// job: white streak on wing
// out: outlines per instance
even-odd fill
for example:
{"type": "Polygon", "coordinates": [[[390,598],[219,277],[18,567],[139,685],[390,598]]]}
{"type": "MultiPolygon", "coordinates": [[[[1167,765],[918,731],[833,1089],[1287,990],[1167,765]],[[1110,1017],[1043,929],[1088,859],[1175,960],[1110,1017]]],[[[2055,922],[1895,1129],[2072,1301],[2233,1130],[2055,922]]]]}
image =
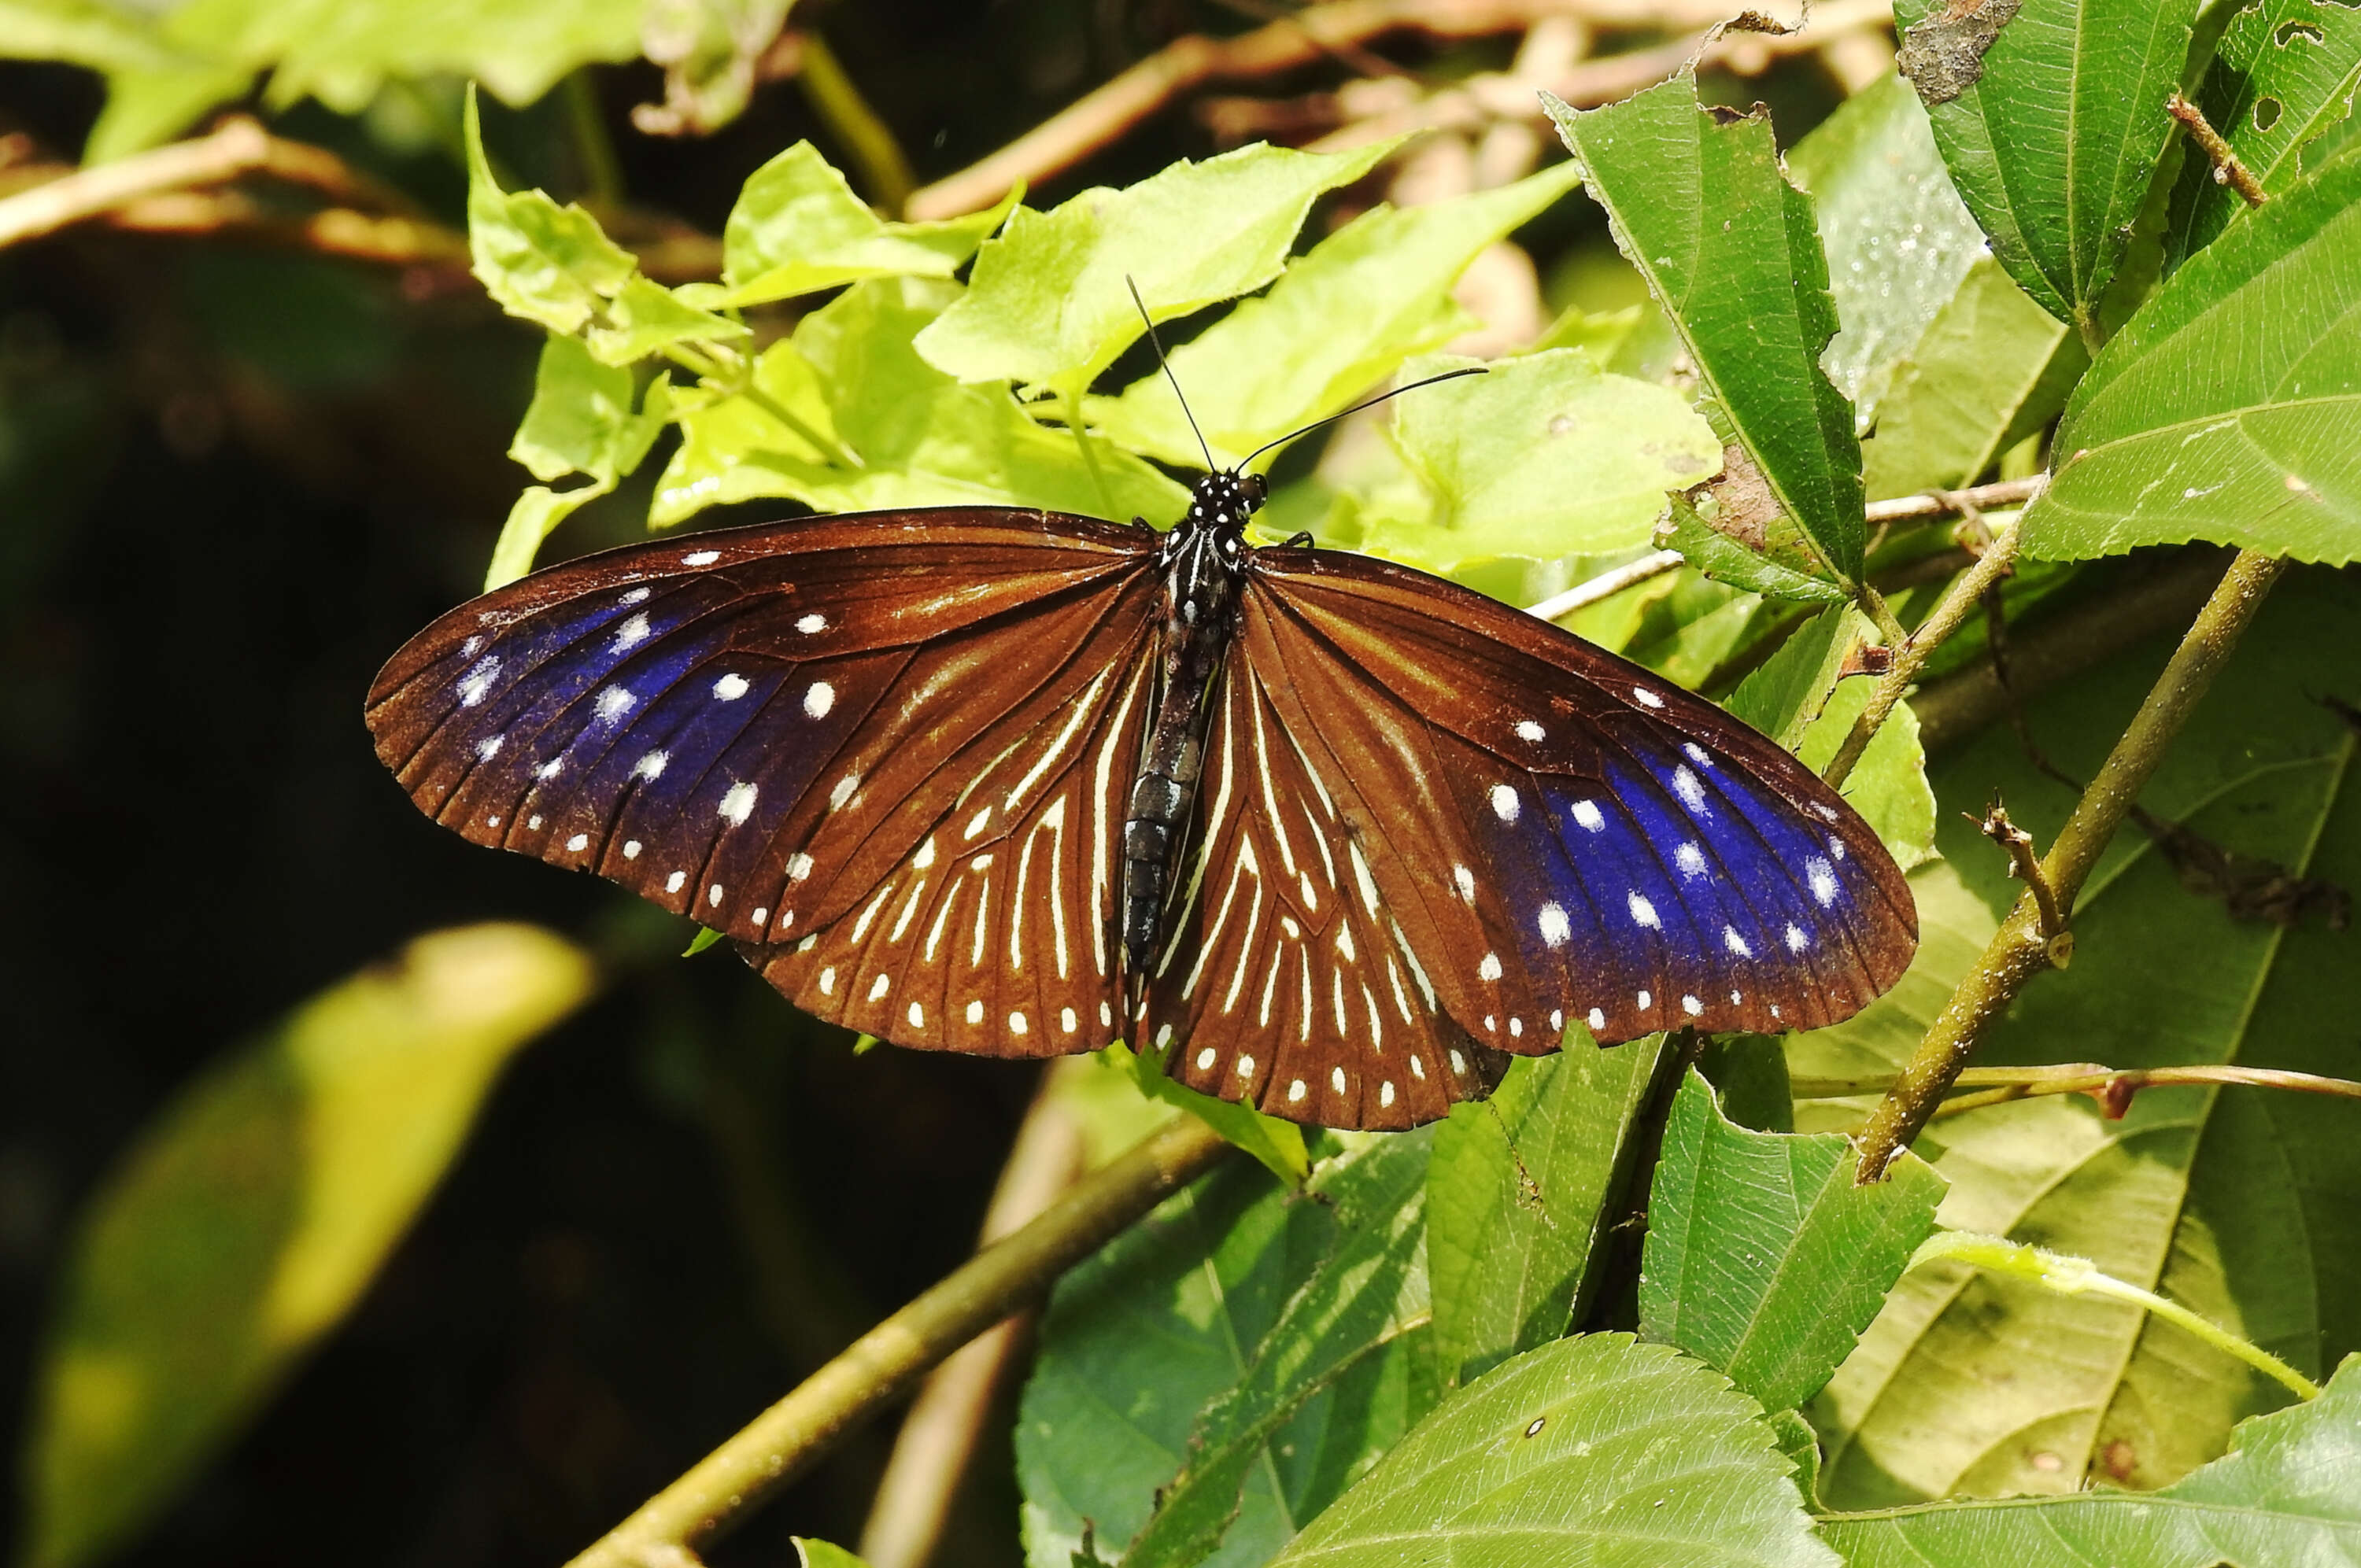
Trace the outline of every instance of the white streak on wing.
{"type": "Polygon", "coordinates": [[[906,934],[921,905],[921,898],[929,880],[922,875],[913,885],[905,905],[889,934],[889,942],[898,944],[906,934]]]}
{"type": "Polygon", "coordinates": [[[1270,1021],[1271,1006],[1280,963],[1276,958],[1266,968],[1266,980],[1259,1003],[1258,1026],[1268,1028],[1270,1021]]]}
{"type": "Polygon", "coordinates": [[[1252,940],[1258,925],[1262,886],[1250,839],[1244,845],[1213,921],[1202,933],[1199,952],[1180,992],[1184,1000],[1191,996],[1221,936],[1226,928],[1241,879],[1251,873],[1255,878],[1255,891],[1245,936],[1240,944],[1240,961],[1223,1006],[1225,1014],[1234,1008],[1252,952],[1252,940]]]}
{"type": "MultiPolygon", "coordinates": [[[[1308,806],[1299,801],[1299,806],[1310,828],[1312,844],[1319,852],[1325,868],[1328,884],[1333,890],[1338,886],[1335,865],[1324,833],[1308,806]]],[[[1310,906],[1316,911],[1315,902],[1310,906]]]]}
{"type": "Polygon", "coordinates": [[[1318,770],[1312,763],[1304,749],[1292,734],[1282,728],[1281,733],[1295,751],[1326,814],[1331,820],[1336,820],[1337,814],[1332,798],[1318,770]]]}
{"type": "Polygon", "coordinates": [[[971,956],[971,969],[979,968],[982,962],[987,937],[990,878],[986,874],[980,885],[971,956]]]}
{"type": "Polygon", "coordinates": [[[1010,957],[1011,969],[1022,971],[1022,932],[1026,905],[1025,892],[1037,839],[1046,830],[1052,835],[1051,860],[1048,876],[1057,970],[1060,980],[1069,977],[1070,959],[1060,872],[1062,855],[1066,797],[1061,796],[1038,820],[1027,834],[1018,861],[1018,877],[1013,899],[1010,957]]]}
{"type": "Polygon", "coordinates": [[[1268,821],[1277,842],[1281,864],[1289,880],[1296,879],[1299,874],[1277,796],[1268,752],[1261,703],[1257,701],[1249,707],[1255,756],[1257,764],[1268,821]]]}
{"type": "Polygon", "coordinates": [[[1409,964],[1412,977],[1430,1011],[1439,1010],[1433,988],[1398,922],[1389,922],[1395,938],[1405,961],[1409,964]]]}
{"type": "Polygon", "coordinates": [[[1121,830],[1110,795],[1114,757],[1125,736],[1126,723],[1148,666],[1141,661],[1123,697],[1095,762],[1093,789],[1096,809],[1087,827],[1092,838],[1092,865],[1089,917],[1095,972],[1104,977],[1107,972],[1106,932],[1109,922],[1107,897],[1110,887],[1109,847],[1113,833],[1121,830]]]}
{"type": "Polygon", "coordinates": [[[1299,1040],[1308,1041],[1313,1014],[1312,983],[1308,945],[1299,944],[1298,948],[1301,964],[1300,1014],[1299,1040]]]}
{"type": "Polygon", "coordinates": [[[1398,1009],[1405,1024],[1415,1026],[1415,1017],[1410,1006],[1399,967],[1391,954],[1386,954],[1386,960],[1389,978],[1398,1009]]]}
{"type": "Polygon", "coordinates": [[[1332,1003],[1340,1036],[1349,1037],[1349,1024],[1345,1009],[1345,1003],[1341,968],[1332,968],[1332,1003]]]}
{"type": "Polygon", "coordinates": [[[1368,986],[1364,982],[1362,990],[1371,1028],[1371,1044],[1373,1052],[1382,1053],[1382,1017],[1376,997],[1368,986]]]}
{"type": "Polygon", "coordinates": [[[956,903],[956,883],[942,894],[936,917],[932,923],[923,948],[924,960],[930,964],[934,961],[940,940],[956,903]]]}
{"type": "Polygon", "coordinates": [[[1113,672],[1111,666],[1102,670],[1082,695],[1069,721],[1031,768],[1006,795],[1004,801],[1004,810],[1013,813],[1033,786],[1055,766],[1083,725],[1093,713],[1097,694],[1113,672]]]}
{"type": "Polygon", "coordinates": [[[1373,919],[1378,913],[1379,904],[1378,893],[1370,869],[1356,842],[1348,838],[1346,844],[1349,861],[1367,912],[1373,919]]]}
{"type": "Polygon", "coordinates": [[[888,882],[857,919],[851,934],[851,941],[857,943],[862,940],[877,915],[893,892],[895,884],[888,882]]]}

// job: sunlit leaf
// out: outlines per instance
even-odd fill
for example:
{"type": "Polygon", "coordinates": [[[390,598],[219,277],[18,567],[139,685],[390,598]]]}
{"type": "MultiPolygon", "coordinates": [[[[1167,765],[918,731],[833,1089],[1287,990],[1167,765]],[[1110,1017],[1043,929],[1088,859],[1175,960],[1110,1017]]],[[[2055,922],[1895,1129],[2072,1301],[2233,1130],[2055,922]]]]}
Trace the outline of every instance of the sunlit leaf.
{"type": "Polygon", "coordinates": [[[88,1563],[132,1535],[256,1409],[308,1347],[344,1316],[456,1155],[482,1099],[507,1057],[587,997],[593,979],[587,957],[551,934],[523,926],[478,926],[433,934],[305,1003],[274,1034],[202,1073],[148,1128],[90,1201],[81,1221],[39,1365],[27,1468],[30,1509],[25,1562],[44,1568],[88,1563]]]}
{"type": "MultiPolygon", "coordinates": [[[[2303,572],[2282,581],[2140,798],[2144,807],[2244,858],[2214,871],[2126,824],[2082,891],[2072,969],[2030,983],[1979,1046],[1979,1066],[2091,1059],[2122,1067],[2230,1061],[2350,1076],[2350,1042],[2323,1022],[2361,1012],[2356,937],[2298,902],[2304,876],[2361,887],[2361,801],[2351,783],[2361,736],[2311,695],[2361,689],[2361,650],[2348,634],[2361,598],[2336,575],[2303,572]]],[[[2314,1376],[2361,1344],[2361,1219],[2345,1195],[2361,1188],[2361,1151],[2346,1102],[2255,1089],[2146,1090],[2117,1122],[2084,1100],[2038,1099],[1938,1121],[1917,1146],[1951,1183],[1940,1221],[2092,1259],[2105,1272],[2191,1308],[2314,1376]]],[[[2050,1292],[1942,1264],[1908,1275],[1811,1412],[1828,1444],[1821,1495],[1839,1508],[1884,1507],[1945,1496],[2069,1492],[2091,1484],[2162,1486],[2219,1453],[2235,1422],[2286,1398],[2279,1386],[2128,1305],[2050,1292]]],[[[1946,761],[1937,773],[1944,862],[1913,877],[1923,925],[1919,959],[1893,992],[1849,1024],[1794,1039],[1790,1064],[1797,1074],[1843,1078],[1897,1066],[2022,888],[1961,814],[1998,795],[2042,847],[2051,842],[2074,797],[2034,767],[2004,725],[1946,761]]],[[[2088,778],[2156,675],[2166,649],[2151,643],[2026,704],[2032,738],[2069,774],[2088,778]]],[[[1814,1110],[1817,1126],[1858,1125],[1863,1104],[1814,1110]]]]}
{"type": "Polygon", "coordinates": [[[918,351],[938,368],[964,382],[1010,380],[1076,397],[1145,330],[1125,280],[1132,280],[1157,320],[1181,315],[1257,289],[1277,276],[1312,203],[1323,192],[1360,178],[1393,148],[1387,141],[1334,156],[1254,146],[1194,165],[1184,160],[1128,189],[1086,191],[1045,214],[1018,207],[1004,231],[979,250],[969,292],[919,338],[918,351]]]}
{"type": "Polygon", "coordinates": [[[1754,1133],[1724,1119],[1705,1080],[1691,1070],[1674,1099],[1650,1195],[1640,1308],[1642,1334],[1678,1346],[1726,1372],[1738,1387],[1769,1409],[1792,1409],[1818,1389],[1850,1352],[1933,1224],[1944,1183],[1928,1167],[1905,1154],[1881,1184],[1856,1186],[1854,1146],[1839,1135],[1754,1133]]]}
{"type": "Polygon", "coordinates": [[[1839,1568],[1839,1559],[1815,1538],[1785,1457],[1757,1408],[1704,1364],[1620,1333],[1557,1340],[1506,1363],[1443,1404],[1274,1561],[1274,1567],[1390,1568],[1407,1562],[1447,1563],[1456,1568],[1587,1568],[1605,1563],[1650,1568],[1839,1568]]]}
{"type": "Polygon", "coordinates": [[[2338,565],[2361,555],[2361,148],[2303,178],[2264,207],[2236,217],[2211,245],[2179,269],[2098,356],[2070,400],[2055,444],[2064,460],[2021,524],[2026,552],[2039,558],[2075,559],[2123,552],[2137,545],[2202,539],[2338,565]]]}
{"type": "Polygon", "coordinates": [[[674,345],[719,341],[744,337],[749,331],[743,324],[686,303],[675,292],[636,275],[624,283],[605,308],[606,325],[592,328],[587,338],[590,351],[604,364],[625,366],[674,345]]]}
{"type": "Polygon", "coordinates": [[[561,207],[539,190],[510,193],[500,190],[483,151],[476,97],[471,88],[467,101],[465,132],[468,159],[468,226],[474,274],[506,311],[563,334],[577,332],[635,274],[635,259],[607,238],[593,217],[575,204],[561,207]]]}
{"type": "Polygon", "coordinates": [[[1428,1252],[1434,1321],[1433,1342],[1440,1383],[1455,1387],[1511,1355],[1564,1334],[1587,1293],[1590,1265],[1608,1227],[1622,1216],[1612,1209],[1631,1158],[1630,1132],[1652,1082],[1661,1050],[1659,1036],[1601,1051],[1576,1023],[1560,1055],[1516,1059],[1489,1102],[1461,1103],[1437,1131],[1427,1179],[1428,1252]]]}
{"type": "Polygon", "coordinates": [[[2141,1568],[2276,1568],[2282,1564],[2335,1564],[2361,1560],[2361,1363],[2347,1359],[2316,1400],[2245,1422],[2232,1434],[2233,1451],[2167,1488],[2152,1494],[2088,1493],[2076,1497],[1936,1506],[1826,1519],[1821,1530],[1853,1568],[1980,1568],[1997,1563],[2136,1563],[2141,1568]]]}
{"type": "Polygon", "coordinates": [[[1726,119],[1698,104],[1693,78],[1686,71],[1622,103],[1583,113],[1545,93],[1543,103],[1585,171],[1585,186],[1607,211],[1619,248],[1643,275],[1686,345],[1693,362],[1782,507],[1839,576],[1858,576],[1865,540],[1858,442],[1848,400],[1821,368],[1822,355],[1838,324],[1810,199],[1784,180],[1767,115],[1726,119]]]}
{"type": "MultiPolygon", "coordinates": [[[[1372,208],[1291,264],[1266,295],[1243,302],[1212,328],[1172,351],[1170,363],[1218,464],[1235,464],[1255,449],[1332,412],[1378,388],[1409,356],[1439,347],[1475,322],[1450,296],[1451,285],[1480,252],[1549,206],[1575,184],[1572,166],[1560,165],[1508,185],[1411,209],[1372,208]]],[[[1198,466],[1204,458],[1166,378],[1159,371],[1134,382],[1119,398],[1090,400],[1085,408],[1092,424],[1116,441],[1170,463],[1198,466]]]]}

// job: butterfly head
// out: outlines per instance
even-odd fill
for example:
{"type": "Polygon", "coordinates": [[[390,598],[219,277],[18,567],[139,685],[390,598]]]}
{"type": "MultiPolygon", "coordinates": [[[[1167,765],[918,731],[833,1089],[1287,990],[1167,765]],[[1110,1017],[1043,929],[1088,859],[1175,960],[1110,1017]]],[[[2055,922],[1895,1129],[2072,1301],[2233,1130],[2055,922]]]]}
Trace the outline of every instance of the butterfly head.
{"type": "Polygon", "coordinates": [[[1266,481],[1260,474],[1231,470],[1209,473],[1194,485],[1186,522],[1191,528],[1233,538],[1240,536],[1249,517],[1263,505],[1267,496],[1266,481]]]}

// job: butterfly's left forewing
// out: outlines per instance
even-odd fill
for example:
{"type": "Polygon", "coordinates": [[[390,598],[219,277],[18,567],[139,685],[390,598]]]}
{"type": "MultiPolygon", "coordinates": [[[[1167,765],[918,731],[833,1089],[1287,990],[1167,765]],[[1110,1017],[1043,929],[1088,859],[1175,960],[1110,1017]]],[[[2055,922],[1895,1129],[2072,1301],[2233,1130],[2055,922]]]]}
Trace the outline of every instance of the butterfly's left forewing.
{"type": "Polygon", "coordinates": [[[1105,1043],[1115,988],[1104,928],[1148,665],[1155,536],[1144,529],[998,509],[944,509],[730,530],[603,554],[541,573],[447,614],[394,656],[373,688],[368,718],[380,754],[423,810],[471,839],[603,875],[739,940],[774,982],[811,1011],[906,1045],[1030,1056],[1105,1043]],[[961,959],[987,944],[1009,976],[984,1020],[939,970],[956,924],[961,959]]]}

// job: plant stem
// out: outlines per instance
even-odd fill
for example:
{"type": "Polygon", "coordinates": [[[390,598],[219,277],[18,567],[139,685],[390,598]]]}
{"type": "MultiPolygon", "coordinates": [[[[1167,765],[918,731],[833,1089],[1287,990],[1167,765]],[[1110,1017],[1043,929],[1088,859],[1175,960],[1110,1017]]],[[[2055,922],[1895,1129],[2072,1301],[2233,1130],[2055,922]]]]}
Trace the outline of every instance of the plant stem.
{"type": "Polygon", "coordinates": [[[857,455],[812,426],[755,383],[752,366],[742,361],[730,366],[686,344],[667,344],[662,351],[665,357],[730,394],[742,397],[796,434],[839,466],[856,470],[864,466],[857,455]]]}
{"type": "Polygon", "coordinates": [[[1952,634],[1978,605],[1986,590],[2008,570],[2015,554],[2019,530],[2013,521],[1997,533],[1980,557],[1954,584],[1917,629],[1894,644],[1894,663],[1872,689],[1871,696],[1823,774],[1832,786],[1841,786],[1935,649],[1952,634]]]}
{"type": "Polygon", "coordinates": [[[2314,1398],[2323,1391],[2319,1387],[2269,1353],[2194,1312],[2158,1295],[2101,1272],[2094,1263],[1995,1236],[1966,1232],[1938,1230],[1917,1248],[1906,1267],[1946,1259],[2029,1281],[2066,1295],[2092,1294],[2135,1304],[2275,1379],[2304,1399],[2314,1398]]]}
{"type": "Polygon", "coordinates": [[[2175,91],[2168,101],[2168,111],[2187,131],[2213,163],[2216,181],[2229,186],[2250,207],[2260,207],[2268,199],[2259,181],[2239,160],[2226,140],[2212,126],[2198,106],[2175,91]]]}
{"type": "MultiPolygon", "coordinates": [[[[2253,618],[2285,563],[2255,552],[2239,553],[2052,845],[2042,867],[2061,911],[2070,916],[2080,889],[2117,827],[2253,618]]],[[[1972,970],[1963,979],[1862,1132],[1856,1179],[1863,1183],[1880,1179],[1894,1157],[1922,1128],[1991,1025],[2031,977],[2051,964],[2031,890],[2021,895],[1972,970]]]]}
{"type": "Polygon", "coordinates": [[[799,1473],[847,1430],[896,1398],[946,1356],[1006,1317],[1040,1299],[1061,1273],[1224,1157],[1232,1146],[1195,1117],[1180,1116],[1081,1183],[1040,1217],[989,1247],[872,1330],[576,1558],[569,1568],[642,1568],[711,1540],[799,1473]]]}
{"type": "Polygon", "coordinates": [[[917,182],[909,165],[890,129],[864,98],[817,30],[804,30],[799,36],[799,82],[809,104],[851,152],[876,204],[896,218],[902,216],[917,182]]]}
{"type": "MultiPolygon", "coordinates": [[[[2181,1086],[2236,1086],[2268,1088],[2361,1100],[2361,1082],[2301,1072],[2220,1064],[2198,1064],[2147,1069],[2117,1069],[2092,1062],[2026,1068],[1968,1068],[1957,1075],[1951,1088],[1983,1091],[1947,1099],[1938,1115],[2023,1098],[2086,1093],[2100,1099],[2112,1114],[2117,1114],[2134,1093],[2148,1088],[2181,1086]]],[[[1890,1073],[1849,1077],[1795,1077],[1790,1082],[1790,1093],[1795,1100],[1831,1100],[1888,1091],[1899,1080],[1890,1073]]]]}

